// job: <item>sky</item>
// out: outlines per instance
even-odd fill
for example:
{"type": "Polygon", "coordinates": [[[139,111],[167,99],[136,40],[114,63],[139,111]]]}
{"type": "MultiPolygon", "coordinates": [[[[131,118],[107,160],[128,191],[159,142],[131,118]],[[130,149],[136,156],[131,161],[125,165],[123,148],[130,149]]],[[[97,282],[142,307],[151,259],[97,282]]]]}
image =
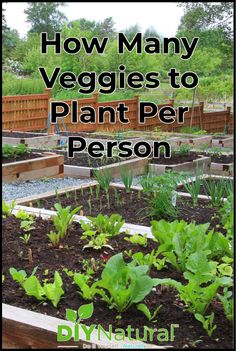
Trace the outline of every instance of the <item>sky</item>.
{"type": "MultiPolygon", "coordinates": [[[[121,31],[133,25],[138,24],[143,32],[150,27],[154,27],[159,34],[166,37],[174,36],[176,34],[177,28],[180,22],[180,19],[183,14],[183,9],[178,7],[176,3],[166,2],[153,3],[149,2],[125,3],[100,3],[88,3],[84,2],[70,3],[67,2],[65,7],[61,7],[62,12],[66,15],[69,21],[75,20],[83,17],[89,20],[101,21],[108,17],[112,17],[115,23],[115,27],[117,31],[121,31]]],[[[7,24],[10,28],[17,30],[21,38],[25,36],[30,27],[26,21],[26,17],[23,10],[28,7],[26,2],[16,2],[14,3],[6,3],[2,6],[7,10],[5,12],[7,24]]]]}

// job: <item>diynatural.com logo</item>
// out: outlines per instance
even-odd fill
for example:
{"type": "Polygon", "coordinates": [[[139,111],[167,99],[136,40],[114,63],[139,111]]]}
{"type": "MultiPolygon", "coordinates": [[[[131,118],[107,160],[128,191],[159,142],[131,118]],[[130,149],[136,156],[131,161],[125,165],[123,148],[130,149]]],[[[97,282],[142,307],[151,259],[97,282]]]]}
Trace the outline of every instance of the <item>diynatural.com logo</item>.
{"type": "Polygon", "coordinates": [[[115,328],[111,325],[105,330],[102,325],[98,324],[99,325],[93,324],[87,326],[81,323],[81,321],[88,319],[93,315],[94,309],[93,302],[79,307],[78,311],[76,311],[69,309],[66,310],[66,319],[71,322],[73,322],[73,327],[66,324],[62,324],[58,325],[57,332],[57,342],[64,342],[72,340],[75,341],[83,340],[84,341],[95,341],[95,336],[92,337],[93,332],[97,331],[96,336],[97,341],[100,341],[106,339],[110,341],[131,341],[135,340],[145,342],[167,342],[174,341],[175,335],[175,328],[179,328],[179,324],[171,324],[169,328],[150,328],[145,326],[141,329],[137,328],[133,328],[129,324],[125,329],[121,328],[115,328]]]}

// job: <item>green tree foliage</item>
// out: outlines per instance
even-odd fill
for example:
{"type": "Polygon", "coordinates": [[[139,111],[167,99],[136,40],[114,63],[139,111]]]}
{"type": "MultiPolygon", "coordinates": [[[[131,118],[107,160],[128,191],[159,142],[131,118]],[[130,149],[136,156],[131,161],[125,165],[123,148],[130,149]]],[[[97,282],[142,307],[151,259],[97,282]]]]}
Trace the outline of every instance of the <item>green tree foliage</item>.
{"type": "Polygon", "coordinates": [[[30,33],[36,33],[47,32],[49,37],[53,37],[55,31],[60,31],[61,28],[64,21],[66,21],[66,17],[59,9],[60,6],[64,6],[66,4],[62,2],[32,2],[28,4],[28,8],[24,11],[27,16],[27,22],[29,22],[31,26],[30,33]]]}
{"type": "Polygon", "coordinates": [[[179,3],[179,6],[184,7],[185,13],[181,20],[180,28],[187,30],[193,30],[210,29],[219,28],[225,31],[226,34],[232,38],[233,32],[232,26],[233,16],[233,2],[221,2],[217,3],[202,1],[191,3],[192,2],[179,3]]]}

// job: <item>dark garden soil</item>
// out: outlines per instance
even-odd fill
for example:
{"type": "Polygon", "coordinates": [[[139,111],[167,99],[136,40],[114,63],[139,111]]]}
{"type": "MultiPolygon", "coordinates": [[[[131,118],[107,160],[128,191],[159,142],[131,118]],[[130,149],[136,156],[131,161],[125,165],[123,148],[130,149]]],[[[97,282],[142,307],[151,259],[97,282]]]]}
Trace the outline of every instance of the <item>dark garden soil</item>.
{"type": "MultiPolygon", "coordinates": [[[[119,213],[124,218],[127,223],[133,223],[141,225],[149,226],[151,220],[159,220],[164,217],[148,217],[148,202],[144,194],[140,191],[133,190],[129,193],[126,193],[122,188],[110,188],[109,195],[109,204],[107,194],[102,189],[96,196],[96,186],[91,187],[48,198],[42,199],[32,202],[32,206],[35,207],[55,210],[54,205],[55,203],[60,202],[63,207],[68,206],[74,208],[78,206],[82,206],[83,215],[88,216],[86,215],[96,216],[100,213],[110,215],[113,213],[119,213]]],[[[187,198],[180,197],[177,201],[178,213],[175,219],[166,216],[166,220],[183,219],[188,222],[194,221],[198,224],[206,223],[207,222],[211,223],[210,227],[212,228],[219,224],[219,218],[211,218],[217,214],[217,209],[212,208],[206,200],[199,201],[199,206],[194,207],[191,200],[187,198]]]]}
{"type": "Polygon", "coordinates": [[[33,133],[16,132],[12,132],[2,131],[2,137],[6,137],[19,138],[33,138],[41,136],[45,136],[45,134],[33,133]]]}
{"type": "Polygon", "coordinates": [[[34,153],[25,153],[25,154],[14,156],[16,157],[12,157],[2,158],[2,163],[5,164],[15,162],[27,160],[31,160],[37,158],[43,157],[43,155],[34,153]]]}
{"type": "Polygon", "coordinates": [[[134,157],[132,157],[126,159],[117,157],[109,158],[105,157],[99,158],[95,158],[91,157],[86,153],[75,153],[73,158],[68,158],[67,156],[67,152],[66,152],[55,150],[52,151],[58,154],[64,155],[64,163],[65,165],[69,165],[85,167],[90,167],[92,168],[99,167],[116,163],[118,163],[125,160],[130,160],[134,157]]]}
{"type": "MultiPolygon", "coordinates": [[[[103,134],[88,133],[82,132],[60,132],[61,135],[66,136],[80,136],[86,138],[96,139],[115,140],[121,140],[130,139],[130,137],[125,138],[122,132],[120,132],[109,135],[103,134]]],[[[132,137],[132,139],[135,138],[139,138],[138,136],[136,137],[132,137]]]]}
{"type": "MultiPolygon", "coordinates": [[[[4,303],[60,318],[65,319],[66,308],[77,310],[79,306],[88,303],[79,295],[77,286],[72,283],[72,279],[63,272],[63,268],[84,273],[83,260],[93,258],[95,262],[94,268],[96,272],[93,279],[99,278],[105,262],[112,255],[132,249],[133,253],[140,251],[147,253],[158,247],[156,242],[149,240],[146,248],[129,243],[122,238],[127,235],[121,234],[108,242],[114,249],[103,249],[98,251],[91,249],[81,250],[87,242],[81,239],[82,232],[79,224],[75,222],[69,230],[62,247],[58,250],[51,247],[46,236],[49,231],[54,229],[51,223],[41,218],[37,218],[34,225],[36,229],[32,229],[30,242],[26,246],[19,238],[23,233],[20,227],[20,220],[12,216],[3,220],[3,262],[2,271],[6,277],[2,287],[2,299],[4,303]],[[35,275],[41,280],[52,278],[55,270],[59,271],[63,280],[64,295],[57,308],[52,307],[51,302],[41,303],[32,297],[28,297],[18,283],[14,282],[9,273],[9,268],[24,269],[29,276],[35,266],[39,266],[35,275]],[[28,249],[32,250],[33,263],[29,263],[28,257],[28,249]]],[[[218,326],[212,338],[208,337],[201,324],[195,319],[193,315],[183,310],[185,306],[176,296],[175,290],[158,286],[146,297],[144,302],[152,312],[157,306],[162,305],[157,317],[157,322],[152,323],[148,322],[145,316],[133,306],[122,314],[122,320],[116,319],[117,311],[109,309],[107,305],[98,296],[94,302],[94,314],[86,324],[100,324],[107,330],[110,323],[114,328],[126,328],[128,324],[133,328],[138,328],[142,331],[145,325],[152,328],[170,328],[170,324],[176,324],[180,325],[175,330],[175,340],[171,342],[157,342],[154,337],[154,343],[161,345],[170,345],[175,348],[232,349],[233,345],[232,325],[225,317],[221,304],[214,300],[209,308],[209,315],[212,311],[216,314],[214,322],[218,326]]],[[[169,266],[159,271],[154,268],[150,270],[150,276],[154,278],[171,278],[185,283],[182,275],[169,266]]],[[[127,255],[124,255],[126,261],[128,261],[127,255]]]]}
{"type": "Polygon", "coordinates": [[[153,158],[151,162],[152,164],[156,164],[171,165],[180,164],[186,162],[192,162],[192,161],[200,158],[199,154],[193,152],[186,155],[187,154],[182,155],[178,154],[176,154],[172,152],[171,158],[166,158],[162,155],[158,158],[153,158]]]}
{"type": "Polygon", "coordinates": [[[221,140],[222,139],[223,140],[229,138],[229,136],[213,136],[213,139],[212,140],[216,139],[217,140],[221,140]]]}
{"type": "MultiPolygon", "coordinates": [[[[204,186],[202,181],[200,189],[200,193],[198,194],[205,195],[210,195],[206,190],[204,186]]],[[[208,183],[212,183],[217,184],[219,185],[221,181],[218,179],[212,179],[210,180],[206,179],[207,184],[208,183]]],[[[177,191],[184,192],[188,192],[186,188],[183,186],[179,186],[177,189],[177,191]]],[[[228,185],[232,186],[232,190],[233,188],[233,180],[229,179],[225,179],[225,181],[228,185]]],[[[223,192],[223,197],[226,197],[226,191],[223,192]]]]}
{"type": "Polygon", "coordinates": [[[221,155],[223,154],[218,155],[214,154],[216,155],[210,153],[206,154],[208,153],[201,153],[202,155],[211,157],[211,162],[215,163],[224,164],[228,164],[233,163],[234,159],[233,153],[232,155],[221,155]]]}

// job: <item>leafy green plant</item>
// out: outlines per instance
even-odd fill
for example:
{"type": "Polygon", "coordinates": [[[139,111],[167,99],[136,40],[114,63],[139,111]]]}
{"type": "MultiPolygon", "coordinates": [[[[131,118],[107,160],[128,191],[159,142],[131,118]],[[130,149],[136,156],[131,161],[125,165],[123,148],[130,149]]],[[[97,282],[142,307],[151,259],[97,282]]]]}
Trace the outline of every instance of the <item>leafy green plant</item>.
{"type": "Polygon", "coordinates": [[[16,157],[24,154],[29,153],[32,151],[24,144],[20,144],[16,146],[15,146],[8,144],[4,144],[2,147],[2,157],[5,158],[11,157],[18,158],[16,157]]]}
{"type": "Polygon", "coordinates": [[[128,169],[124,166],[121,166],[120,169],[120,176],[123,183],[125,187],[126,192],[129,193],[131,189],[133,183],[134,175],[133,171],[128,169]]]}
{"type": "Polygon", "coordinates": [[[146,247],[147,245],[147,234],[142,235],[138,234],[133,234],[135,235],[131,235],[128,237],[126,237],[123,239],[133,244],[135,244],[146,247]]]}
{"type": "Polygon", "coordinates": [[[178,213],[178,209],[176,205],[176,192],[175,192],[177,185],[176,181],[175,176],[170,173],[166,173],[163,175],[157,176],[153,176],[149,174],[141,179],[141,184],[148,203],[148,205],[146,209],[149,217],[166,218],[175,218],[178,213]]]}
{"type": "Polygon", "coordinates": [[[120,234],[120,230],[123,225],[125,222],[120,215],[116,214],[112,214],[110,217],[106,215],[99,214],[97,217],[89,217],[91,216],[86,217],[90,220],[90,222],[86,222],[82,220],[80,222],[81,226],[84,231],[84,232],[89,231],[94,231],[99,234],[105,234],[108,236],[113,237],[120,234]]]}
{"type": "Polygon", "coordinates": [[[131,264],[136,265],[146,265],[149,267],[149,271],[152,265],[153,266],[158,270],[160,270],[167,266],[165,266],[166,259],[165,257],[161,258],[157,258],[157,253],[153,250],[149,253],[144,255],[142,252],[139,252],[132,254],[132,251],[131,254],[132,260],[131,264]]]}
{"type": "Polygon", "coordinates": [[[57,307],[58,303],[59,303],[61,298],[64,293],[64,291],[62,288],[63,283],[60,274],[55,270],[54,277],[54,282],[50,283],[44,282],[42,286],[35,274],[37,266],[29,277],[27,277],[26,271],[22,270],[18,271],[14,268],[10,268],[9,271],[14,281],[18,282],[22,287],[25,291],[28,296],[32,296],[36,298],[36,299],[40,301],[44,301],[47,299],[51,302],[54,307],[57,307]]]}
{"type": "Polygon", "coordinates": [[[103,271],[101,275],[101,279],[95,283],[97,287],[101,288],[99,293],[104,301],[107,302],[110,308],[115,308],[120,314],[126,310],[133,304],[141,302],[151,291],[153,287],[153,279],[147,275],[148,270],[148,266],[144,265],[135,267],[130,264],[126,264],[123,258],[123,254],[119,253],[112,257],[108,260],[103,271]]]}
{"type": "Polygon", "coordinates": [[[59,247],[61,240],[61,238],[60,233],[57,233],[53,231],[50,231],[49,235],[48,233],[47,236],[54,247],[59,247]]]}
{"type": "Polygon", "coordinates": [[[108,235],[104,233],[99,234],[98,235],[96,231],[89,230],[85,232],[84,232],[82,237],[80,238],[88,240],[88,244],[87,244],[83,246],[83,250],[88,248],[92,248],[96,250],[99,250],[103,248],[104,247],[111,248],[109,249],[113,250],[112,246],[108,244],[107,245],[109,238],[108,240],[108,235]]]}
{"type": "Polygon", "coordinates": [[[26,233],[22,236],[20,236],[20,238],[27,246],[29,242],[30,241],[31,235],[29,232],[28,234],[26,233]]]}
{"type": "Polygon", "coordinates": [[[185,304],[187,310],[195,315],[197,313],[204,317],[211,302],[216,296],[217,292],[220,287],[231,286],[232,284],[232,279],[229,277],[217,277],[216,272],[217,262],[211,261],[208,260],[206,254],[202,252],[197,252],[190,255],[188,261],[186,265],[186,270],[184,274],[184,278],[188,280],[188,284],[184,285],[181,283],[176,281],[169,278],[165,279],[154,279],[156,285],[161,284],[173,287],[177,289],[179,297],[185,304]]]}
{"type": "Polygon", "coordinates": [[[231,321],[233,320],[234,304],[234,300],[232,297],[232,291],[227,287],[226,286],[223,290],[223,295],[221,294],[217,294],[218,299],[219,299],[223,306],[225,315],[228,320],[231,321]]]}
{"type": "Polygon", "coordinates": [[[82,207],[83,206],[76,207],[74,210],[70,211],[71,207],[69,206],[68,206],[65,208],[62,207],[61,204],[57,203],[54,206],[57,212],[55,216],[54,214],[51,218],[54,225],[60,237],[60,239],[64,239],[64,236],[65,238],[69,226],[72,222],[73,221],[73,217],[82,207]]]}
{"type": "Polygon", "coordinates": [[[224,227],[225,230],[226,228],[227,233],[227,235],[226,233],[227,238],[232,239],[234,234],[234,198],[232,193],[223,204],[223,205],[220,211],[221,218],[221,222],[224,227]]]}
{"type": "Polygon", "coordinates": [[[207,134],[207,131],[205,130],[200,129],[202,128],[195,126],[197,127],[182,127],[180,130],[181,133],[192,134],[198,135],[202,135],[207,134]]]}
{"type": "Polygon", "coordinates": [[[190,151],[192,148],[193,147],[189,144],[182,144],[178,147],[175,147],[173,151],[173,154],[176,155],[183,156],[188,155],[190,151]]]}
{"type": "Polygon", "coordinates": [[[163,305],[158,306],[152,314],[151,312],[147,306],[145,304],[141,303],[137,305],[137,309],[142,312],[143,312],[144,316],[145,315],[149,322],[156,322],[156,320],[155,319],[162,306],[163,305]]]}
{"type": "Polygon", "coordinates": [[[164,220],[150,222],[152,226],[151,228],[152,234],[159,243],[157,254],[161,254],[166,257],[167,261],[179,271],[185,272],[186,268],[186,263],[190,254],[197,252],[205,252],[210,258],[219,257],[223,257],[225,254],[231,257],[232,253],[231,242],[220,233],[215,232],[212,230],[208,232],[209,223],[197,225],[194,223],[188,223],[183,220],[180,221],[176,220],[172,222],[168,222],[164,220]]]}
{"type": "Polygon", "coordinates": [[[31,216],[29,217],[27,218],[29,219],[22,220],[20,224],[20,229],[23,229],[24,232],[29,232],[34,229],[36,228],[33,225],[35,221],[34,220],[32,216],[31,216]]]}
{"type": "Polygon", "coordinates": [[[79,294],[86,300],[94,300],[95,296],[98,292],[99,291],[96,286],[96,284],[89,285],[88,283],[90,279],[90,277],[89,277],[84,274],[79,273],[75,273],[73,277],[73,279],[74,283],[78,286],[80,290],[79,294]]]}
{"type": "Polygon", "coordinates": [[[3,218],[9,217],[12,213],[15,207],[16,201],[17,200],[12,201],[12,203],[8,205],[3,199],[2,201],[2,212],[3,218]]]}
{"type": "Polygon", "coordinates": [[[217,327],[216,325],[213,325],[214,317],[214,313],[213,311],[210,315],[206,316],[204,316],[198,313],[195,314],[195,318],[202,323],[203,327],[207,332],[208,336],[210,336],[211,337],[214,331],[217,327]]]}

